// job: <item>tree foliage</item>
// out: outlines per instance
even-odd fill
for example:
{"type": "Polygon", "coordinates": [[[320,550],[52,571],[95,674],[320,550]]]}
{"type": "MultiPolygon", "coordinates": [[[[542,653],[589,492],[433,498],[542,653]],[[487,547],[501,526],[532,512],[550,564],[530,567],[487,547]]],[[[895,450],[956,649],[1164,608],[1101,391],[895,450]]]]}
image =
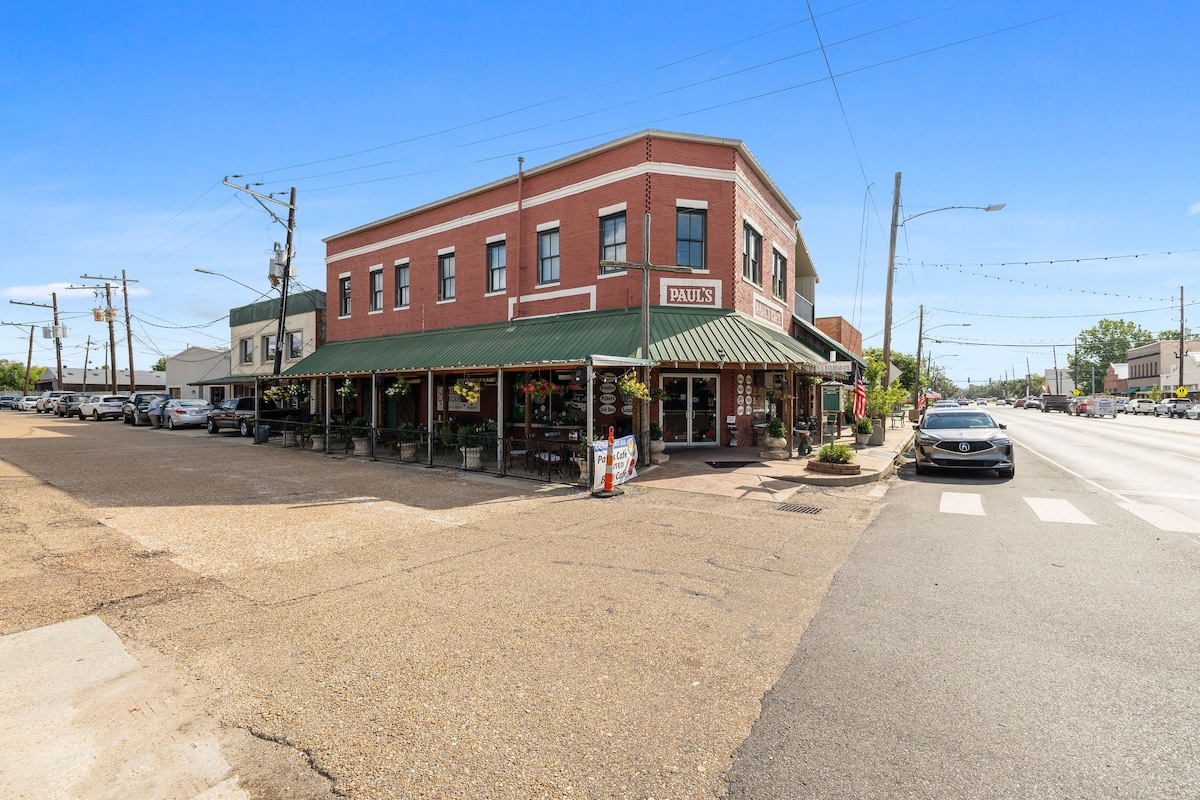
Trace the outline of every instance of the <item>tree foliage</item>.
{"type": "MultiPolygon", "coordinates": [[[[0,359],[0,391],[24,391],[26,378],[26,367],[24,363],[0,359]]],[[[34,365],[29,371],[29,391],[33,392],[33,383],[45,373],[48,368],[34,365]]]]}
{"type": "Polygon", "coordinates": [[[166,372],[166,357],[160,357],[160,359],[153,365],[151,369],[155,372],[166,372]]]}
{"type": "Polygon", "coordinates": [[[1121,320],[1101,319],[1097,325],[1082,331],[1078,334],[1076,352],[1068,355],[1068,368],[1076,378],[1075,382],[1084,394],[1100,393],[1103,389],[1103,378],[1112,363],[1126,363],[1128,350],[1156,341],[1155,335],[1134,323],[1121,320]]]}

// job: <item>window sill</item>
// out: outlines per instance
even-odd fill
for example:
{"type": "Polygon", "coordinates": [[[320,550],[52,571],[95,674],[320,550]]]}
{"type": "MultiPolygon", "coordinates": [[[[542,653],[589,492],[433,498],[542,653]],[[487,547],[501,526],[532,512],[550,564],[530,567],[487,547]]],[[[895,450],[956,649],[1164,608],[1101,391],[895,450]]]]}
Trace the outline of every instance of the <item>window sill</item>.
{"type": "Polygon", "coordinates": [[[601,279],[626,276],[628,274],[628,270],[617,270],[606,272],[600,272],[597,277],[601,279]]]}
{"type": "Polygon", "coordinates": [[[338,320],[344,320],[351,319],[351,315],[342,315],[337,317],[338,320]]]}
{"type": "Polygon", "coordinates": [[[548,283],[539,283],[534,286],[538,289],[559,287],[560,282],[558,281],[548,283]]]}
{"type": "Polygon", "coordinates": [[[397,306],[392,309],[394,311],[404,311],[409,310],[410,306],[406,305],[402,306],[397,306]]]}
{"type": "Polygon", "coordinates": [[[455,298],[444,299],[438,300],[436,304],[439,305],[453,303],[455,302],[455,298]]]}
{"type": "Polygon", "coordinates": [[[502,296],[507,296],[507,289],[501,289],[490,292],[485,293],[484,297],[486,298],[502,296]]]}

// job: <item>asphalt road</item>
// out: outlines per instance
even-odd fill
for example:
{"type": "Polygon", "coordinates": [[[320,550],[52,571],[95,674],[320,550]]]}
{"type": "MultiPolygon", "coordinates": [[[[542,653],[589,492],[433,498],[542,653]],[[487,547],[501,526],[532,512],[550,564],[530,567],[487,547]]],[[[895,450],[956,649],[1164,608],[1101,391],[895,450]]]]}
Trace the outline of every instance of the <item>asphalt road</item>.
{"type": "Polygon", "coordinates": [[[780,682],[764,697],[763,710],[729,774],[730,798],[1200,798],[1200,535],[1185,492],[1192,475],[1164,478],[1197,454],[1191,431],[1200,425],[1189,420],[1094,420],[1001,409],[999,415],[1021,445],[1016,478],[1008,482],[986,474],[918,477],[906,466],[892,482],[882,510],[836,578],[780,682]],[[1172,514],[1144,515],[1126,506],[1131,502],[1166,506],[1172,514]]]}

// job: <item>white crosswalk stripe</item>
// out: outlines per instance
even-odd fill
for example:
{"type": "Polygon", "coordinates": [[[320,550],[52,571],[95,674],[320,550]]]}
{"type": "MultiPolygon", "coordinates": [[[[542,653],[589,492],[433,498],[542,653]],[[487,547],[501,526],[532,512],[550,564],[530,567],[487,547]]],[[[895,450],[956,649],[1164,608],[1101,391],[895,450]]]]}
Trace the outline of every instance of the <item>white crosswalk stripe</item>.
{"type": "Polygon", "coordinates": [[[1024,497],[1024,500],[1039,518],[1042,522],[1054,522],[1076,524],[1093,525],[1097,524],[1081,512],[1069,501],[1064,499],[1024,497]]]}
{"type": "Polygon", "coordinates": [[[943,513],[984,516],[985,514],[982,504],[982,496],[977,493],[942,492],[939,510],[943,513]]]}
{"type": "Polygon", "coordinates": [[[1200,522],[1161,505],[1138,503],[1118,503],[1119,508],[1124,509],[1163,531],[1200,534],[1200,522]]]}

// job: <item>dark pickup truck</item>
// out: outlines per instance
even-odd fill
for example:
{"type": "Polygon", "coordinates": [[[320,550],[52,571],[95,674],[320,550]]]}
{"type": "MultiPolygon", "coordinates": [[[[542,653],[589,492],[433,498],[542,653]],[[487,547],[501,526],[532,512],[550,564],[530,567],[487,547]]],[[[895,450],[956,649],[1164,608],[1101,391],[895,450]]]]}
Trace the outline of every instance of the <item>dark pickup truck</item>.
{"type": "Polygon", "coordinates": [[[1064,413],[1071,413],[1070,399],[1067,395],[1045,394],[1041,396],[1042,404],[1041,412],[1058,411],[1064,413]]]}
{"type": "MultiPolygon", "coordinates": [[[[211,434],[215,434],[222,430],[236,430],[242,437],[252,436],[255,423],[255,397],[238,397],[227,399],[209,413],[207,420],[207,431],[211,434]]],[[[258,399],[258,417],[260,421],[282,419],[287,412],[276,405],[274,401],[267,399],[258,399]]]]}

